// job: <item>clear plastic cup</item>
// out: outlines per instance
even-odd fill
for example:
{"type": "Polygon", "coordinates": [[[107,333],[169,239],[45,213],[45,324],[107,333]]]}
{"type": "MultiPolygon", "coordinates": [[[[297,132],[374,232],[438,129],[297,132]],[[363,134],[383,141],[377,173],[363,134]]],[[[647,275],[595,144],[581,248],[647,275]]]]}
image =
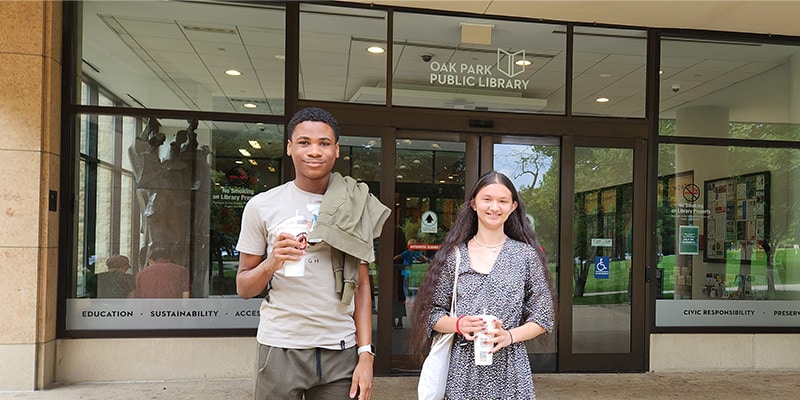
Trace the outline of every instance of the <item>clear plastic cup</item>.
{"type": "MultiPolygon", "coordinates": [[[[482,331],[477,332],[474,344],[475,365],[492,365],[492,355],[489,351],[495,346],[491,343],[485,343],[485,341],[488,337],[488,335],[482,331]]],[[[496,317],[489,315],[479,315],[485,322],[487,329],[495,329],[495,323],[496,317]]]]}
{"type": "MultiPolygon", "coordinates": [[[[295,224],[287,225],[282,231],[292,234],[301,244],[300,250],[304,250],[307,246],[308,232],[308,225],[305,223],[295,224]]],[[[286,277],[304,277],[305,257],[304,255],[299,261],[284,261],[283,272],[286,277]]]]}

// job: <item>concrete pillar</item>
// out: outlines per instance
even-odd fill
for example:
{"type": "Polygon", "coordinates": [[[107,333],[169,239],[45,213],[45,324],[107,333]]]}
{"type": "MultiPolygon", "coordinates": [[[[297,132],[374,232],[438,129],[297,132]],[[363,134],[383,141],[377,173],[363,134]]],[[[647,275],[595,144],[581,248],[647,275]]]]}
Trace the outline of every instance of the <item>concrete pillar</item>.
{"type": "Polygon", "coordinates": [[[3,172],[0,176],[0,254],[2,277],[0,281],[0,293],[5,294],[0,316],[3,325],[0,334],[0,390],[39,390],[52,382],[55,363],[55,335],[58,259],[58,212],[48,210],[48,196],[51,191],[61,194],[59,186],[60,164],[60,122],[62,6],[60,2],[38,0],[34,1],[0,1],[0,86],[0,165],[3,172]]]}
{"type": "MultiPolygon", "coordinates": [[[[785,204],[790,205],[798,204],[800,200],[800,185],[796,184],[800,181],[800,172],[795,168],[789,168],[788,165],[800,165],[800,156],[798,150],[788,150],[786,164],[785,181],[779,180],[781,176],[773,173],[772,192],[774,198],[786,197],[785,204]]],[[[790,99],[789,104],[789,123],[800,124],[800,50],[790,57],[789,74],[790,99]]],[[[798,217],[797,207],[786,207],[786,215],[771,219],[771,237],[773,241],[778,237],[783,236],[779,233],[786,232],[785,236],[796,238],[799,232],[790,230],[793,225],[790,221],[796,221],[798,217]]],[[[787,270],[796,266],[782,265],[787,270]]],[[[798,138],[788,138],[794,141],[798,138]]]]}
{"type": "Polygon", "coordinates": [[[790,57],[789,68],[790,102],[789,107],[789,122],[795,124],[800,123],[800,52],[797,52],[790,57]]]}
{"type": "MultiPolygon", "coordinates": [[[[730,129],[729,125],[730,121],[728,108],[717,106],[694,106],[680,109],[676,112],[676,126],[677,136],[695,136],[725,138],[729,136],[730,129]]],[[[676,161],[677,171],[695,170],[695,183],[701,186],[705,178],[717,178],[728,175],[730,171],[726,162],[719,162],[727,159],[728,151],[726,147],[702,146],[680,146],[681,151],[676,153],[676,161]]]]}
{"type": "MultiPolygon", "coordinates": [[[[694,183],[700,188],[701,196],[694,205],[701,206],[700,208],[692,208],[690,203],[684,199],[681,192],[676,196],[678,208],[695,210],[689,219],[685,214],[679,214],[676,220],[676,236],[680,225],[690,225],[699,226],[702,231],[704,225],[701,210],[706,194],[703,187],[706,179],[728,176],[727,148],[710,146],[689,146],[677,145],[675,153],[676,172],[694,171],[694,183]]],[[[679,109],[676,114],[676,130],[678,136],[727,137],[729,133],[729,109],[717,106],[696,106],[679,109]]],[[[702,286],[708,266],[698,269],[703,260],[702,253],[698,255],[676,255],[675,277],[676,275],[675,299],[693,299],[702,298],[702,286]]]]}

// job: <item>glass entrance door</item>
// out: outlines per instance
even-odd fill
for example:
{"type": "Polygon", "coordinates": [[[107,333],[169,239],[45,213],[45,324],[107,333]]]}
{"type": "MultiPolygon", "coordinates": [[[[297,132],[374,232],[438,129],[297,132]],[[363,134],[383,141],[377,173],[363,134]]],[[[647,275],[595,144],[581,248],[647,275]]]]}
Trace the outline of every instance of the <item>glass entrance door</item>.
{"type": "MultiPolygon", "coordinates": [[[[508,176],[514,184],[524,205],[528,218],[532,223],[536,235],[544,249],[545,255],[554,280],[558,282],[559,222],[560,149],[559,140],[555,138],[520,138],[506,139],[499,139],[500,143],[491,143],[492,165],[488,169],[494,169],[508,176]]],[[[557,328],[552,335],[542,336],[526,343],[533,372],[551,372],[557,370],[557,328]]],[[[488,150],[488,144],[482,147],[488,150]]]]}
{"type": "Polygon", "coordinates": [[[515,183],[544,250],[559,293],[558,324],[555,334],[528,342],[528,351],[533,371],[591,372],[612,371],[644,371],[645,299],[644,209],[644,195],[634,194],[633,187],[645,183],[645,141],[632,139],[576,138],[534,138],[483,136],[479,143],[454,137],[449,138],[399,132],[396,140],[395,195],[396,253],[414,249],[416,255],[407,264],[399,257],[393,266],[391,287],[381,289],[381,301],[393,303],[379,307],[380,312],[391,312],[392,371],[419,370],[418,360],[407,357],[407,335],[418,282],[448,230],[465,194],[480,173],[494,169],[506,174],[515,183]],[[437,222],[435,232],[424,232],[425,226],[432,214],[437,222]]]}
{"type": "Polygon", "coordinates": [[[644,371],[645,258],[644,250],[644,199],[642,195],[635,195],[634,187],[644,184],[646,166],[644,162],[645,142],[632,139],[572,138],[566,137],[563,143],[564,166],[572,166],[563,176],[561,197],[562,215],[560,290],[559,370],[594,372],[613,370],[644,371]]]}
{"type": "Polygon", "coordinates": [[[392,371],[419,370],[418,360],[408,355],[408,335],[410,331],[415,297],[421,279],[452,225],[458,211],[464,201],[466,180],[477,173],[477,163],[467,163],[467,154],[477,154],[477,148],[467,150],[474,144],[463,141],[461,135],[451,135],[440,133],[430,134],[422,132],[398,132],[396,143],[395,181],[394,244],[391,283],[388,287],[381,285],[379,301],[391,301],[391,307],[379,305],[379,312],[391,311],[392,371]]]}

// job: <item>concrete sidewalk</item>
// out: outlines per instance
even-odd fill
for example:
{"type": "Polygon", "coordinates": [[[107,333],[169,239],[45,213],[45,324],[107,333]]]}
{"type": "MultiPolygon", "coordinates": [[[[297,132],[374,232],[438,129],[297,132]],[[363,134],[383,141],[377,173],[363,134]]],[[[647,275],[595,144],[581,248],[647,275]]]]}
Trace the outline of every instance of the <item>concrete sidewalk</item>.
{"type": "MultiPolygon", "coordinates": [[[[537,374],[533,377],[538,400],[624,400],[633,399],[738,400],[743,399],[792,400],[800,398],[800,372],[688,372],[682,373],[594,374],[537,374]]],[[[70,385],[56,385],[44,391],[26,392],[0,392],[0,399],[91,400],[130,400],[147,399],[250,400],[252,395],[252,382],[248,380],[208,380],[204,381],[177,381],[110,383],[86,383],[70,385]]],[[[416,400],[417,377],[411,376],[375,377],[373,400],[416,400]]]]}

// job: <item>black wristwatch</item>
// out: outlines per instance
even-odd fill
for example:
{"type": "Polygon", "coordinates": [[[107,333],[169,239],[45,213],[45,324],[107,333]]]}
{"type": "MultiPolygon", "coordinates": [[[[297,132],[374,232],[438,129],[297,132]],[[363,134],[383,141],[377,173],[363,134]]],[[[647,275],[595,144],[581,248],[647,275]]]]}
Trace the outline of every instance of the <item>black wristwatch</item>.
{"type": "Polygon", "coordinates": [[[375,347],[372,343],[367,345],[361,346],[357,348],[357,354],[359,355],[366,352],[374,356],[376,355],[375,351],[375,347]]]}

